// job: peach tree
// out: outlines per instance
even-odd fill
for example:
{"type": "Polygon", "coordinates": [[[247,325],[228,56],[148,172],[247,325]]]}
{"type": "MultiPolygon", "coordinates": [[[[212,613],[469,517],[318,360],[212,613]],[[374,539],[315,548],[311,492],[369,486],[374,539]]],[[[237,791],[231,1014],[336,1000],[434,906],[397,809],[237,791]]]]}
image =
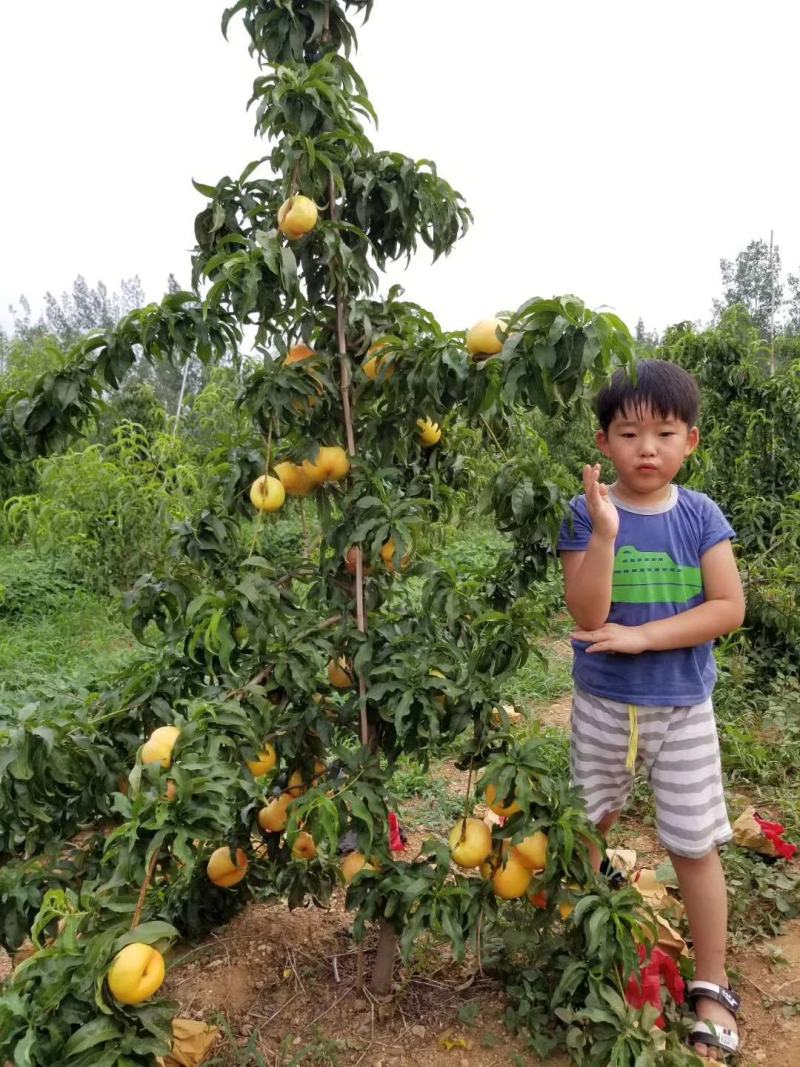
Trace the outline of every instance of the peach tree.
{"type": "MultiPolygon", "coordinates": [[[[553,960],[563,1012],[594,1011],[605,989],[618,997],[650,927],[633,890],[612,897],[591,871],[585,842],[595,836],[574,790],[549,768],[538,741],[517,742],[502,710],[503,688],[527,658],[538,612],[531,591],[546,572],[571,486],[543,445],[510,457],[504,450],[530,412],[564,419],[633,348],[629,332],[613,314],[591,312],[577,298],[533,299],[468,333],[443,331],[430,311],[379,288],[381,270],[425,246],[436,258],[448,254],[470,224],[469,209],[432,163],[377,149],[367,134],[374,110],[349,56],[356,41],[350,13],[370,14],[369,0],[241,0],[223,14],[223,29],[241,15],[260,69],[250,103],[267,152],[236,177],[195,186],[207,202],[195,221],[192,292],[171,295],[76,344],[66,368],[43,377],[31,392],[0,397],[0,451],[6,460],[43,454],[70,441],[95,414],[104,388],[116,388],[136,358],[220,361],[252,340],[239,402],[253,429],[234,428],[208,464],[194,515],[175,527],[161,570],[140,576],[126,597],[126,611],[144,651],[98,692],[61,710],[55,730],[41,708],[10,729],[0,720],[0,839],[9,856],[6,900],[18,900],[10,945],[34,911],[32,957],[17,968],[0,1001],[0,1055],[25,1064],[145,1064],[167,1049],[172,1006],[160,999],[119,999],[119,955],[130,945],[165,947],[177,935],[217,926],[255,895],[322,904],[345,881],[356,938],[377,931],[370,983],[376,994],[389,992],[397,949],[406,956],[423,930],[446,940],[460,959],[511,898],[536,909],[547,931],[566,917],[566,953],[553,960]],[[493,566],[468,577],[423,558],[415,547],[426,527],[446,521],[452,496],[469,482],[469,467],[456,446],[459,425],[476,428],[487,451],[504,458],[482,501],[508,542],[493,566]],[[397,859],[388,842],[396,760],[405,753],[425,763],[442,745],[454,746],[467,779],[463,812],[450,847],[432,838],[415,858],[397,859]],[[508,819],[482,832],[484,877],[454,869],[451,852],[464,845],[474,804],[485,799],[508,819]],[[77,871],[59,860],[45,879],[37,856],[53,836],[64,842],[90,823],[77,871]],[[282,543],[276,513],[314,506],[313,541],[282,543]],[[47,753],[56,751],[59,787],[49,788],[47,753]],[[538,861],[519,863],[538,844],[538,861]]],[[[627,1016],[611,1029],[614,1041],[632,1025],[645,1049],[650,1028],[627,1016]]]]}

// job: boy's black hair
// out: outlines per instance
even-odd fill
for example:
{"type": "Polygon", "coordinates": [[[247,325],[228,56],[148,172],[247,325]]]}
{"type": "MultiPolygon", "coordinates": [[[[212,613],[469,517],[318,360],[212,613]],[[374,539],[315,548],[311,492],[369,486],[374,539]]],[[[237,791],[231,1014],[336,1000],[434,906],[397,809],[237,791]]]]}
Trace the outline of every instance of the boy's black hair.
{"type": "Polygon", "coordinates": [[[646,409],[663,418],[673,417],[686,423],[689,429],[696,424],[700,406],[700,392],[695,378],[688,372],[676,364],[657,359],[637,361],[635,381],[625,368],[621,368],[614,372],[608,384],[601,389],[595,400],[595,411],[601,428],[606,433],[615,415],[632,411],[641,416],[646,409]]]}

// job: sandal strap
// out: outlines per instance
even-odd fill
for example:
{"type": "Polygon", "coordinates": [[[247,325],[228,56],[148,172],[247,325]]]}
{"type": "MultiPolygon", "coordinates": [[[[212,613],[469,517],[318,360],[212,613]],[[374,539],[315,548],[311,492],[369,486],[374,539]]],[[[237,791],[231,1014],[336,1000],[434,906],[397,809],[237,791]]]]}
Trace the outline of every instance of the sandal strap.
{"type": "Polygon", "coordinates": [[[739,1034],[725,1027],[699,1021],[693,1027],[688,1039],[691,1045],[700,1043],[711,1047],[718,1048],[730,1054],[736,1054],[739,1050],[739,1034]]]}
{"type": "Polygon", "coordinates": [[[605,877],[609,885],[612,890],[618,890],[627,884],[627,878],[623,872],[613,867],[607,856],[604,856],[601,861],[600,874],[605,877]]]}
{"type": "Polygon", "coordinates": [[[696,1000],[700,998],[710,999],[722,1005],[735,1016],[739,1009],[741,1001],[739,996],[733,989],[700,980],[688,982],[687,995],[692,1006],[696,1000]]]}

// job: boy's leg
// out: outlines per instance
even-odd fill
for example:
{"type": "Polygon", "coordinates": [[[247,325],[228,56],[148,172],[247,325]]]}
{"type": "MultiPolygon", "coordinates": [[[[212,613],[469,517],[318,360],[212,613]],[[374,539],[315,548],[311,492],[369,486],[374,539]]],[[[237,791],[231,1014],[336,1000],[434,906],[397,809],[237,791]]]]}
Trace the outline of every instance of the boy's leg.
{"type": "MultiPolygon", "coordinates": [[[[596,825],[605,840],[610,830],[617,821],[621,812],[618,810],[609,813],[601,818],[596,825]]],[[[589,849],[591,861],[594,870],[599,872],[604,854],[600,850],[595,844],[589,842],[589,849]]]]}
{"type": "MultiPolygon", "coordinates": [[[[658,751],[648,753],[648,763],[656,804],[659,835],[673,862],[686,910],[695,952],[696,979],[727,987],[725,964],[727,928],[727,895],[718,846],[731,839],[732,831],[727,817],[721,773],[719,746],[711,700],[698,706],[672,708],[658,751]]],[[[724,1006],[704,998],[697,1001],[697,1018],[737,1031],[735,1020],[724,1006]]],[[[695,1051],[712,1059],[724,1059],[720,1051],[698,1044],[695,1051]]]]}
{"type": "MultiPolygon", "coordinates": [[[[725,965],[727,930],[727,892],[719,854],[716,848],[700,858],[691,859],[673,852],[669,854],[676,872],[681,894],[685,906],[693,944],[695,961],[695,979],[726,987],[728,983],[725,965]]],[[[696,1004],[696,1018],[737,1031],[735,1017],[721,1004],[702,997],[696,1004]]],[[[698,1054],[713,1059],[722,1058],[717,1049],[709,1049],[704,1045],[698,1044],[694,1046],[698,1054]]]]}
{"type": "MultiPolygon", "coordinates": [[[[627,705],[587,693],[576,686],[573,696],[571,716],[571,744],[570,755],[572,784],[582,789],[588,816],[604,837],[617,820],[630,790],[633,777],[625,765],[629,744],[629,714],[627,705]]],[[[597,847],[590,845],[591,861],[596,871],[601,867],[602,855],[597,847]]]]}

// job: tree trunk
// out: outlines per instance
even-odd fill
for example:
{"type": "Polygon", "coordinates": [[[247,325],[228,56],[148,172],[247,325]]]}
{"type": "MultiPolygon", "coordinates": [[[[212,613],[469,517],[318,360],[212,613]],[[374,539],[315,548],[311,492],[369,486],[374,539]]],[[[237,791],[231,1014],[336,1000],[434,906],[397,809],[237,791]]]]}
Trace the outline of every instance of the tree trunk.
{"type": "Polygon", "coordinates": [[[377,996],[387,996],[391,991],[394,967],[397,951],[398,936],[390,921],[383,919],[381,923],[376,955],[372,970],[370,988],[372,993],[377,996]]]}

